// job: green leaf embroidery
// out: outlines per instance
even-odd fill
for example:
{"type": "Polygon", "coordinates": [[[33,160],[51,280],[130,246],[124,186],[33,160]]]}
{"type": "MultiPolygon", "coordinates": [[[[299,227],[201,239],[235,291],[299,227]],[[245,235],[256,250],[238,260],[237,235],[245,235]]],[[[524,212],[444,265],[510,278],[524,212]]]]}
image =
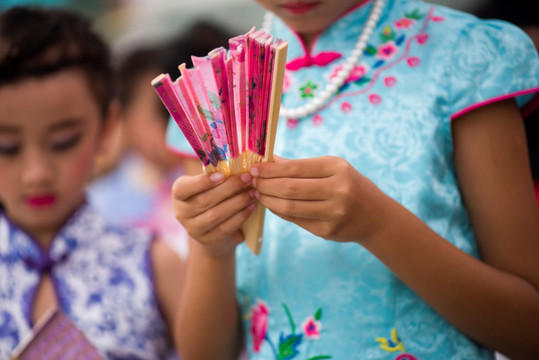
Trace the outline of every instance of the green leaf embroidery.
{"type": "Polygon", "coordinates": [[[424,14],[421,14],[419,11],[419,9],[415,9],[413,12],[409,13],[405,13],[405,15],[404,16],[411,19],[418,20],[422,19],[424,16],[424,14]]]}
{"type": "Polygon", "coordinates": [[[319,308],[316,312],[314,316],[315,320],[320,321],[322,317],[322,308],[319,308]]]}
{"type": "Polygon", "coordinates": [[[359,79],[353,82],[357,85],[360,86],[361,86],[365,84],[366,83],[370,82],[371,79],[369,77],[365,76],[364,76],[359,79]]]}
{"type": "Polygon", "coordinates": [[[366,54],[370,56],[375,55],[377,52],[377,48],[371,45],[368,45],[365,51],[366,54]]]}
{"type": "Polygon", "coordinates": [[[289,321],[291,328],[291,333],[294,334],[295,334],[295,325],[293,319],[289,310],[286,304],[284,303],[282,303],[282,305],[285,311],[289,321]]]}
{"type": "Polygon", "coordinates": [[[303,334],[297,335],[292,334],[284,338],[282,337],[279,339],[278,352],[279,359],[291,359],[298,354],[297,347],[301,343],[303,334]]]}

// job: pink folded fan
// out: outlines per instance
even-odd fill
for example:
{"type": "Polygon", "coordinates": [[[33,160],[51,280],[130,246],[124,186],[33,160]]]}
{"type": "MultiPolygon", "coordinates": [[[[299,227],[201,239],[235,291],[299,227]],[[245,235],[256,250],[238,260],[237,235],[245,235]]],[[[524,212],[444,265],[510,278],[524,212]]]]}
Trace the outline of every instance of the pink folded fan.
{"type": "MultiPolygon", "coordinates": [[[[169,74],[162,74],[153,79],[152,84],[166,107],[202,163],[205,173],[222,172],[227,176],[249,171],[253,164],[265,161],[273,161],[273,149],[281,99],[287,47],[287,42],[274,38],[268,33],[254,28],[245,34],[229,39],[229,53],[222,47],[216,48],[203,57],[192,56],[193,68],[187,68],[184,63],[179,66],[181,75],[173,82],[169,74]]],[[[265,208],[258,204],[253,214],[247,219],[242,228],[247,246],[256,254],[260,252],[262,241],[262,236],[265,208]]]]}

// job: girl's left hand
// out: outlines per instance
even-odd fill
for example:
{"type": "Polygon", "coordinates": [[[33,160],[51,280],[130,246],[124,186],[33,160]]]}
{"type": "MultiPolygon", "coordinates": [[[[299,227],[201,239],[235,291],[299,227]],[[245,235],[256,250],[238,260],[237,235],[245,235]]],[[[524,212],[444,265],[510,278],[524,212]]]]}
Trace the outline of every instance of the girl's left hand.
{"type": "Polygon", "coordinates": [[[257,190],[256,195],[261,204],[282,218],[296,224],[312,233],[325,239],[341,242],[360,242],[376,229],[380,223],[383,210],[383,199],[388,198],[368,179],[362,175],[345,160],[341,158],[332,156],[324,156],[315,158],[292,160],[276,157],[275,162],[258,164],[250,170],[253,177],[253,187],[257,190]]]}

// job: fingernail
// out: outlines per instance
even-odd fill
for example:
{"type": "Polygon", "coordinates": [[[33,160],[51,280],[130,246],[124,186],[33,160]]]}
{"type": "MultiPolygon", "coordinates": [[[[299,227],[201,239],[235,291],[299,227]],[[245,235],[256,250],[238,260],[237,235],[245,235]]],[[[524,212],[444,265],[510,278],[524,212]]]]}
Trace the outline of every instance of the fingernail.
{"type": "Polygon", "coordinates": [[[252,178],[252,186],[256,188],[257,180],[256,178],[252,178]]]}
{"type": "Polygon", "coordinates": [[[240,178],[241,178],[242,181],[247,184],[248,183],[251,181],[251,175],[248,173],[243,173],[240,178]]]}
{"type": "Polygon", "coordinates": [[[255,195],[256,199],[259,199],[260,193],[259,191],[255,191],[255,195]]]}
{"type": "Polygon", "coordinates": [[[224,178],[224,174],[220,172],[215,172],[210,175],[210,179],[211,181],[216,183],[222,181],[224,178]]]}
{"type": "Polygon", "coordinates": [[[251,211],[253,211],[255,209],[256,205],[257,204],[253,203],[249,205],[248,205],[247,209],[251,211]]]}
{"type": "Polygon", "coordinates": [[[250,171],[251,175],[256,177],[259,176],[259,169],[256,167],[252,167],[250,171]]]}
{"type": "Polygon", "coordinates": [[[257,192],[253,189],[251,189],[248,193],[250,197],[254,199],[256,196],[255,192],[256,193],[257,192]]]}

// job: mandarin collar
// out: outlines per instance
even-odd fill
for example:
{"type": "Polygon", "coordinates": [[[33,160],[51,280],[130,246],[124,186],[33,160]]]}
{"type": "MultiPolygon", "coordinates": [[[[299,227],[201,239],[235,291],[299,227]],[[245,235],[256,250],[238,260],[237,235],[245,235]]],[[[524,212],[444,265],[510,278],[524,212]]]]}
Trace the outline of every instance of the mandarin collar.
{"type": "Polygon", "coordinates": [[[84,236],[87,231],[83,230],[88,226],[87,216],[92,211],[86,201],[67,219],[65,223],[54,236],[48,248],[45,249],[40,246],[35,238],[19,227],[9,219],[5,213],[0,212],[0,238],[8,240],[0,242],[0,255],[8,262],[16,262],[22,258],[27,267],[41,273],[50,273],[56,265],[65,262],[74,250],[79,246],[80,236],[84,236]]]}
{"type": "MultiPolygon", "coordinates": [[[[288,26],[281,20],[274,16],[271,27],[271,32],[281,39],[288,41],[289,45],[287,59],[287,64],[299,58],[315,56],[319,53],[331,50],[347,54],[353,50],[353,46],[357,41],[358,37],[363,29],[365,23],[368,18],[374,0],[366,0],[347,11],[334,22],[320,33],[314,40],[310,52],[308,52],[303,41],[297,32],[288,26]]],[[[379,24],[383,23],[390,12],[395,0],[386,0],[382,16],[380,17],[379,24]]]]}

